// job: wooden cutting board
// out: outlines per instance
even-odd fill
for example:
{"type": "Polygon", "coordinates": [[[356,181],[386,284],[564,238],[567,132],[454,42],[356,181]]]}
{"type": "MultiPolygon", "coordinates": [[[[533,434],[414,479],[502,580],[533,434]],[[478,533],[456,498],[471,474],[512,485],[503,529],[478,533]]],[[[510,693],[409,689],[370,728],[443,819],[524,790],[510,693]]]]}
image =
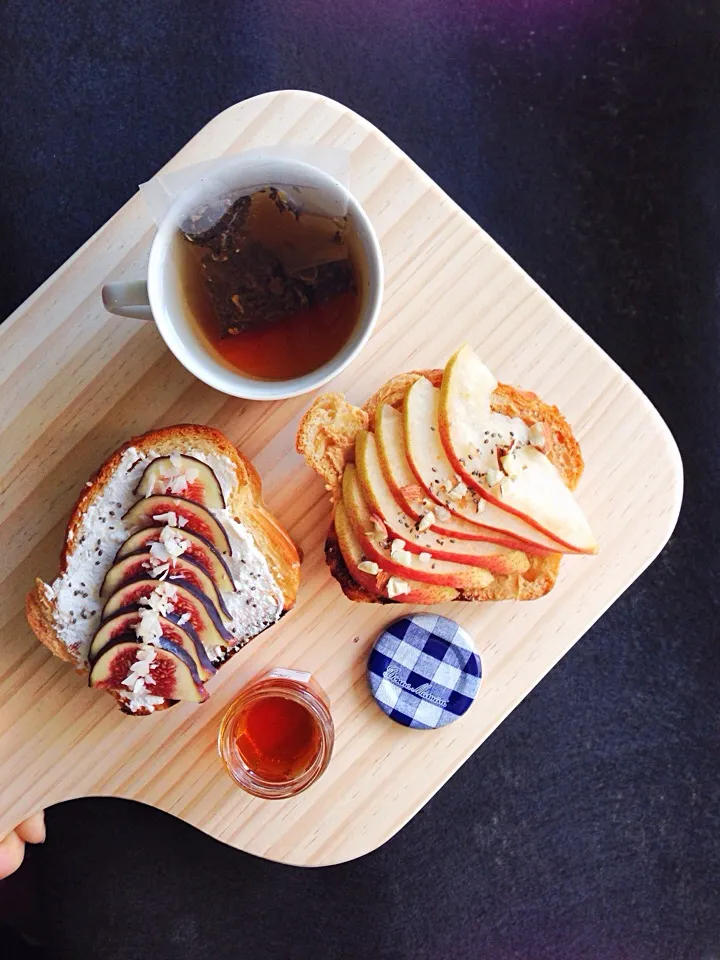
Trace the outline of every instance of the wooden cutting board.
{"type": "Polygon", "coordinates": [[[487,235],[382,133],[350,110],[317,94],[293,91],[266,94],[231,107],[208,124],[167,166],[173,170],[210,158],[289,141],[341,147],[351,153],[351,188],[368,212],[381,240],[387,275],[384,306],[378,328],[358,359],[330,385],[360,404],[396,371],[439,366],[465,340],[475,346],[499,379],[531,389],[564,411],[581,442],[587,468],[577,495],[601,543],[599,557],[564,559],[560,580],[551,595],[533,603],[461,604],[437,608],[469,629],[483,658],[485,676],[477,703],[460,721],[437,732],[408,731],[387,720],[369,698],[364,672],[367,651],[379,629],[407,609],[349,603],[327,571],[322,548],[330,511],[325,490],[294,450],[295,426],[312,397],[262,404],[225,397],[193,379],[168,352],[152,324],[110,317],[100,305],[103,282],[142,276],[155,227],[137,194],[0,328],[1,433],[0,684],[0,834],[38,807],[75,797],[116,796],[140,800],[180,817],[226,843],[260,856],[297,865],[335,864],[374,850],[403,826],[657,555],[673,531],[681,501],[682,470],[677,448],[665,424],[637,387],[487,235]],[[24,619],[24,598],[35,576],[54,579],[66,520],[80,487],[105,457],[132,434],[185,420],[211,424],[225,432],[254,462],[264,480],[267,502],[305,551],[301,589],[296,610],[233,659],[209,685],[212,698],[203,706],[183,704],[149,719],[123,716],[110,698],[86,688],[86,680],[36,642],[24,619]],[[328,771],[313,788],[291,801],[259,801],[243,794],[226,775],[216,753],[217,724],[229,701],[252,675],[271,664],[311,670],[329,694],[337,727],[336,751],[328,771]]]}

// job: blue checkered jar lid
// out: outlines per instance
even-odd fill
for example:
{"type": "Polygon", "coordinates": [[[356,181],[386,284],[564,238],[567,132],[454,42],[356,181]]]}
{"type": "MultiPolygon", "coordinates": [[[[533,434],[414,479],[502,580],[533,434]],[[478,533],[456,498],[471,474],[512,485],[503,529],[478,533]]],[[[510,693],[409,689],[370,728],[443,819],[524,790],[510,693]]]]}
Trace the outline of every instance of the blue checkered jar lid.
{"type": "Polygon", "coordinates": [[[468,710],[478,691],[482,674],[480,658],[475,652],[472,639],[463,628],[448,618],[429,614],[414,614],[397,619],[383,630],[371,651],[368,662],[368,679],[373,696],[380,707],[390,718],[403,725],[420,729],[433,729],[451,723],[468,710]]]}

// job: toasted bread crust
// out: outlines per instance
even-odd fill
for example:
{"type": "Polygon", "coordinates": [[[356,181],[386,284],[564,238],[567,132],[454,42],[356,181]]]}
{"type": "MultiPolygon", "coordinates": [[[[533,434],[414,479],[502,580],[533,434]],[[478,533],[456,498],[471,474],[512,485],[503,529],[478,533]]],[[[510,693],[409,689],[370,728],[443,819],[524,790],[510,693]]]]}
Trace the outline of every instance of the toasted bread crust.
{"type": "MultiPolygon", "coordinates": [[[[302,418],[296,441],[297,450],[323,479],[334,504],[341,498],[341,482],[345,464],[354,460],[354,440],[360,429],[374,429],[376,410],[384,403],[399,408],[409,388],[419,377],[425,377],[437,387],[442,383],[443,369],[404,372],[390,379],[360,409],[347,402],[342,395],[336,393],[319,396],[302,418]]],[[[580,449],[569,425],[556,406],[547,405],[533,393],[506,384],[498,384],[491,401],[493,410],[504,415],[519,417],[530,425],[540,421],[550,426],[552,442],[546,454],[560,472],[567,486],[573,491],[581,477],[584,465],[580,449]]],[[[475,601],[514,599],[523,600],[537,599],[552,590],[558,576],[561,555],[555,553],[541,557],[528,555],[530,566],[524,573],[499,576],[488,586],[476,591],[462,591],[456,600],[475,601]]],[[[332,522],[325,544],[326,559],[331,572],[349,599],[358,602],[403,602],[373,596],[353,580],[340,552],[332,522]]]]}
{"type": "MultiPolygon", "coordinates": [[[[261,481],[251,462],[238,451],[220,431],[204,425],[181,424],[155,430],[129,440],[107,459],[88,482],[79,497],[69,518],[60,566],[60,573],[65,572],[78,529],[90,504],[101,495],[118,468],[125,452],[133,446],[143,458],[152,451],[159,456],[171,455],[174,451],[193,449],[204,453],[225,456],[233,463],[239,482],[227,507],[231,513],[245,526],[267,561],[270,570],[283,595],[283,613],[291,609],[296,600],[300,575],[300,556],[297,547],[268,510],[263,501],[261,481]]],[[[54,601],[48,597],[46,583],[36,578],[35,585],[26,598],[26,613],[29,624],[40,641],[58,658],[74,663],[74,659],[57,633],[54,623],[54,601]]],[[[176,701],[167,701],[154,710],[165,709],[176,701]]]]}

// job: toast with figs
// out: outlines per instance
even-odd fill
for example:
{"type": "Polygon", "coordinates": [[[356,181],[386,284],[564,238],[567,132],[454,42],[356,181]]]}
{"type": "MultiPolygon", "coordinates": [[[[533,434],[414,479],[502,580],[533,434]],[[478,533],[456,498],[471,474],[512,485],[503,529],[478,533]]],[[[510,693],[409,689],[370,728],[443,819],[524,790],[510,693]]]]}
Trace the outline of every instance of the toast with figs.
{"type": "Polygon", "coordinates": [[[51,585],[38,579],[26,602],[27,618],[37,637],[52,653],[88,673],[90,686],[108,690],[127,714],[144,715],[163,709],[182,699],[200,703],[207,698],[205,683],[240,647],[267,628],[294,605],[299,584],[300,558],[295,545],[263,503],[260,479],[251,462],[220,432],[207,426],[183,424],[152,431],[129,441],[116,451],[87,483],[74,508],[67,527],[58,576],[51,585]]]}

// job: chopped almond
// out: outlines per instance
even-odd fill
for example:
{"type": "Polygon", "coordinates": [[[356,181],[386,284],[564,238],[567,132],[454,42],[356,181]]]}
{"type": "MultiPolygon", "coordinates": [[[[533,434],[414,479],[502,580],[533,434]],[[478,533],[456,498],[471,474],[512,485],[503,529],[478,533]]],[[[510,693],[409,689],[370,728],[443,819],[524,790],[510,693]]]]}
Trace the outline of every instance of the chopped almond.
{"type": "Polygon", "coordinates": [[[380,570],[376,577],[376,584],[379,591],[383,592],[391,576],[384,570],[380,570]]]}
{"type": "Polygon", "coordinates": [[[409,484],[400,488],[401,495],[409,502],[422,502],[425,497],[425,491],[419,484],[409,484]]]}
{"type": "Polygon", "coordinates": [[[403,552],[407,542],[401,539],[397,538],[392,541],[390,549],[391,557],[393,557],[397,554],[403,552]]]}
{"type": "Polygon", "coordinates": [[[493,468],[489,468],[487,472],[486,477],[487,482],[490,487],[494,487],[498,485],[504,478],[504,474],[499,470],[493,468]]]}
{"type": "Polygon", "coordinates": [[[419,532],[423,532],[432,526],[435,522],[435,516],[433,511],[430,510],[424,514],[417,525],[417,529],[419,532]]]}
{"type": "Polygon", "coordinates": [[[468,491],[467,485],[460,480],[454,488],[449,491],[448,498],[456,502],[461,501],[466,495],[468,491]]]}
{"type": "Polygon", "coordinates": [[[382,540],[386,540],[388,536],[388,531],[382,519],[376,514],[372,514],[371,519],[374,529],[374,535],[382,540]]]}
{"type": "Polygon", "coordinates": [[[528,438],[530,444],[540,450],[547,450],[551,445],[551,437],[550,428],[545,423],[537,422],[529,430],[528,438]]]}
{"type": "Polygon", "coordinates": [[[390,599],[400,595],[410,593],[410,585],[399,577],[391,576],[387,584],[387,594],[390,599]]]}
{"type": "Polygon", "coordinates": [[[516,457],[513,453],[508,453],[500,459],[500,464],[506,475],[511,478],[519,476],[522,471],[516,457]]]}

